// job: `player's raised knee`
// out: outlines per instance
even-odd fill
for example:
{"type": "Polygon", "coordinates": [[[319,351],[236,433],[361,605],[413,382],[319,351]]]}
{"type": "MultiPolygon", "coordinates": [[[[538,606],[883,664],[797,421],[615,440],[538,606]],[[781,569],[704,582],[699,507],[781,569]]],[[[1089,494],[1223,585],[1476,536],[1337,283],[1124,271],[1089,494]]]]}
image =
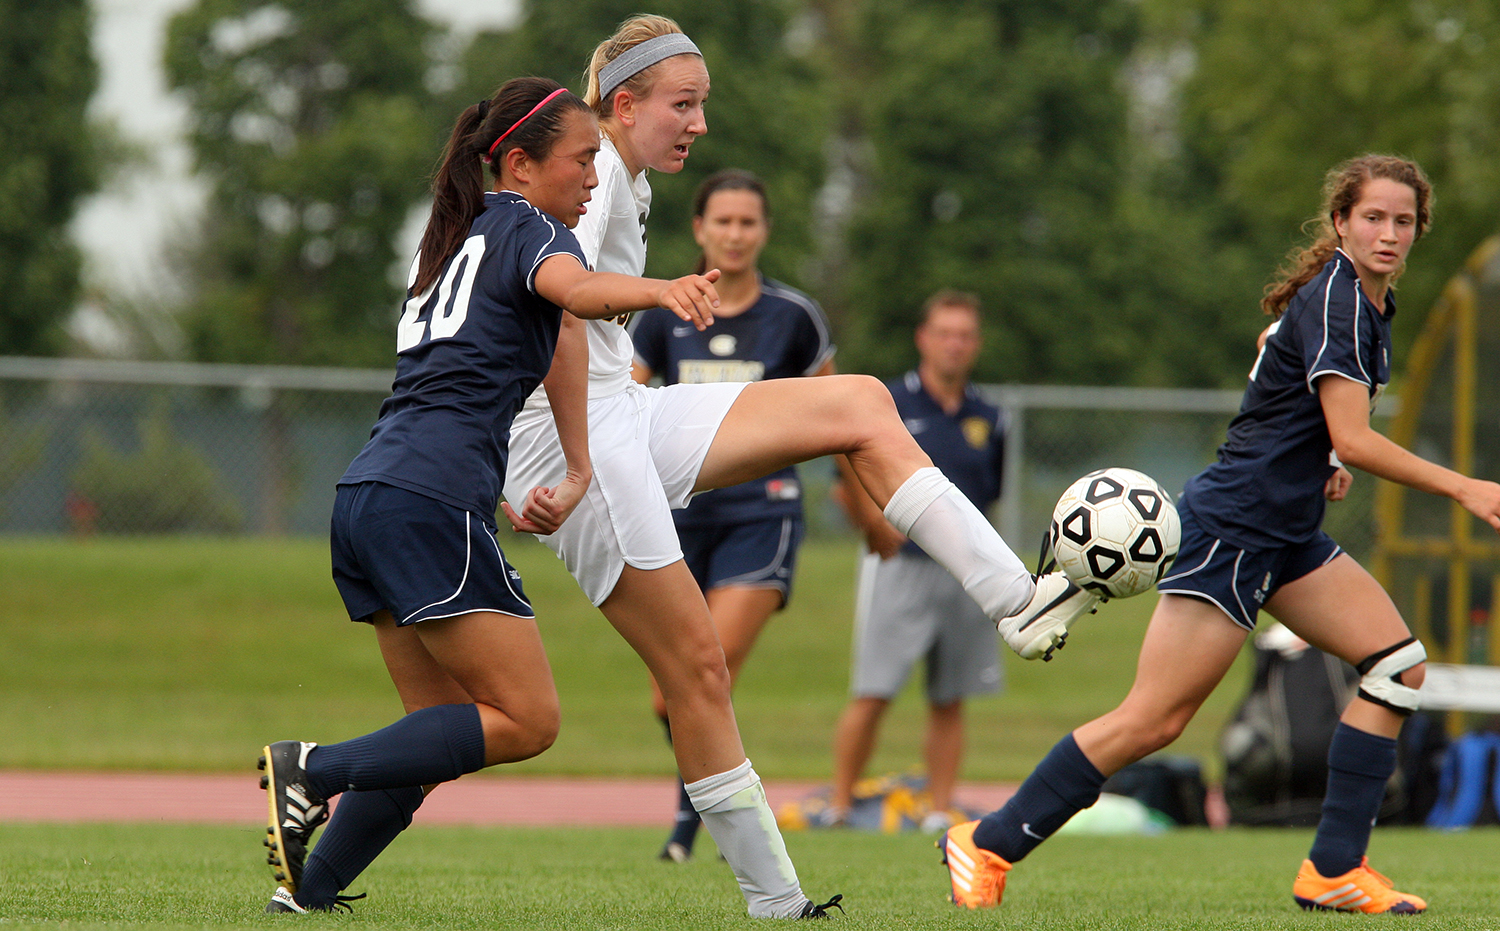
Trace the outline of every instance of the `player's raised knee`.
{"type": "Polygon", "coordinates": [[[873,413],[889,413],[894,415],[896,410],[894,401],[888,388],[878,379],[872,376],[859,374],[839,375],[838,378],[848,380],[847,386],[862,411],[873,413]]]}

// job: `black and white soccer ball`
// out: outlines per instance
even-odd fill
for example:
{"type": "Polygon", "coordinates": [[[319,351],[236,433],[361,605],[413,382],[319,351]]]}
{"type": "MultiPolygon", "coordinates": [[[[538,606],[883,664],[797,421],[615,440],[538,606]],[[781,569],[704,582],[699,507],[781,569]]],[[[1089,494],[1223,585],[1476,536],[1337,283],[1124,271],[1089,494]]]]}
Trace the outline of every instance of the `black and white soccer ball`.
{"type": "Polygon", "coordinates": [[[1169,494],[1152,477],[1127,468],[1108,468],[1083,475],[1062,494],[1054,510],[1049,534],[1052,549],[1059,568],[1078,586],[1110,598],[1123,598],[1143,593],[1155,585],[1178,552],[1181,532],[1179,516],[1169,494]]]}

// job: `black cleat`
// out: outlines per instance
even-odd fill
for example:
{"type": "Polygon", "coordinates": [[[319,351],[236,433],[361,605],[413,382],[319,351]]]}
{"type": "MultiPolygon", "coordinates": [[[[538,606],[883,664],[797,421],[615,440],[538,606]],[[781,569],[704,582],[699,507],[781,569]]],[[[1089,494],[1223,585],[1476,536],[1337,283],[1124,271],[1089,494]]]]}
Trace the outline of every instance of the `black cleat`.
{"type": "Polygon", "coordinates": [[[829,910],[836,907],[841,913],[845,910],[840,903],[843,898],[841,894],[836,894],[829,901],[817,906],[810,899],[806,904],[797,919],[828,919],[832,917],[829,910]]]}
{"type": "Polygon", "coordinates": [[[265,747],[257,766],[268,773],[260,779],[261,787],[267,790],[269,806],[267,836],[263,843],[270,850],[267,859],[275,879],[288,893],[288,899],[296,892],[301,880],[308,844],[315,829],[329,818],[329,805],[312,789],[305,767],[307,755],[317,744],[295,741],[280,741],[265,747]]]}

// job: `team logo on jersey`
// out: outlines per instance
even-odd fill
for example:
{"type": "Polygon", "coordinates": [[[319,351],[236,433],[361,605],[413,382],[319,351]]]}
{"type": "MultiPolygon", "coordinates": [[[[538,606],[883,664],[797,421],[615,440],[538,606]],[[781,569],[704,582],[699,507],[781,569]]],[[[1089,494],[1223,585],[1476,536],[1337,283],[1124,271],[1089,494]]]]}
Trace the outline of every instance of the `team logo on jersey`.
{"type": "Polygon", "coordinates": [[[767,499],[775,501],[787,501],[800,499],[801,494],[800,485],[796,480],[782,479],[771,479],[766,482],[767,499]]]}
{"type": "Polygon", "coordinates": [[[980,417],[969,417],[962,420],[960,426],[965,439],[973,449],[982,449],[990,439],[992,427],[987,419],[980,417]]]}
{"type": "Polygon", "coordinates": [[[735,337],[729,334],[718,334],[708,341],[708,350],[716,356],[728,356],[733,355],[737,347],[737,341],[735,337]]]}
{"type": "Polygon", "coordinates": [[[680,360],[678,367],[678,382],[684,384],[697,384],[735,382],[739,383],[760,381],[764,376],[765,364],[759,361],[730,359],[726,360],[686,360],[680,360]]]}

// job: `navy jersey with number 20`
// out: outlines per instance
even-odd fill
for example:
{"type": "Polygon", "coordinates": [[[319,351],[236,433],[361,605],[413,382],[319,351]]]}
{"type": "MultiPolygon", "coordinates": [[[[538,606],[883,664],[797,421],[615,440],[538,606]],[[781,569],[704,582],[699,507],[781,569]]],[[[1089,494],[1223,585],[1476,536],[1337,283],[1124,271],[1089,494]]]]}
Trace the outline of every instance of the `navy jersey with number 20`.
{"type": "Polygon", "coordinates": [[[1348,379],[1368,387],[1372,409],[1389,378],[1390,323],[1396,304],[1388,292],[1384,309],[1377,309],[1363,291],[1349,255],[1339,249],[1314,279],[1300,289],[1272,328],[1251,373],[1240,411],[1231,423],[1216,463],[1186,483],[1184,501],[1210,534],[1244,549],[1264,549],[1308,541],[1319,531],[1325,509],[1324,486],[1338,466],[1315,381],[1325,374],[1348,379]]]}
{"type": "Polygon", "coordinates": [[[391,396],[383,403],[371,436],[338,484],[378,481],[417,492],[493,519],[503,485],[509,429],[516,412],[549,370],[558,335],[562,310],[534,292],[536,269],[550,255],[571,255],[588,266],[572,232],[514,192],[485,193],[485,210],[475,219],[465,243],[445,265],[436,283],[422,294],[409,296],[398,324],[396,375],[391,396]]]}

